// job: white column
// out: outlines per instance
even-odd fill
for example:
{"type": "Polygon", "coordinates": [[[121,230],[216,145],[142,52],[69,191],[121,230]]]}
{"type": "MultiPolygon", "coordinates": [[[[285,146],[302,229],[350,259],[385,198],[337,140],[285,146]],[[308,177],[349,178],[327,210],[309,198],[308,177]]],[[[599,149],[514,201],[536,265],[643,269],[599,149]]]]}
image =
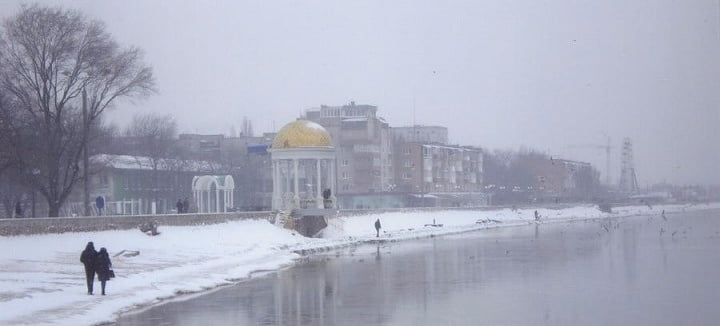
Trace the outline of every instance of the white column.
{"type": "Polygon", "coordinates": [[[214,212],[218,213],[221,212],[220,205],[220,189],[216,189],[216,194],[215,201],[216,211],[214,212]]]}
{"type": "Polygon", "coordinates": [[[285,160],[286,164],[285,164],[287,168],[286,171],[285,179],[286,179],[285,187],[285,191],[286,193],[290,193],[291,191],[291,182],[290,177],[291,173],[290,160],[285,160]]]}
{"type": "Polygon", "coordinates": [[[227,190],[223,190],[223,203],[222,212],[227,212],[227,190]]]}
{"type": "Polygon", "coordinates": [[[317,158],[316,163],[316,171],[317,179],[316,177],[317,186],[316,184],[317,189],[316,206],[318,208],[323,208],[322,186],[321,175],[322,177],[321,168],[321,160],[317,158]]]}
{"type": "Polygon", "coordinates": [[[211,201],[211,190],[207,190],[207,194],[206,209],[206,213],[210,213],[211,211],[212,204],[211,201]]]}
{"type": "Polygon", "coordinates": [[[198,212],[199,214],[201,211],[201,200],[198,189],[197,191],[196,189],[194,194],[195,196],[195,201],[198,212]]]}
{"type": "Polygon", "coordinates": [[[276,199],[277,197],[277,171],[276,167],[277,165],[275,160],[271,160],[272,176],[272,185],[273,189],[272,194],[271,209],[277,209],[276,199]]]}
{"type": "Polygon", "coordinates": [[[293,196],[295,208],[300,208],[299,187],[299,180],[298,175],[299,163],[298,159],[293,159],[294,189],[294,198],[293,196]]]}
{"type": "Polygon", "coordinates": [[[330,162],[330,171],[331,169],[330,178],[330,185],[331,195],[330,199],[332,203],[332,208],[336,208],[337,207],[336,200],[336,191],[335,187],[336,183],[336,159],[331,159],[330,162]]]}
{"type": "MultiPolygon", "coordinates": [[[[280,172],[280,161],[273,161],[273,198],[272,209],[281,209],[282,184],[282,178],[280,172]]],[[[235,196],[231,193],[231,197],[235,196]]]]}

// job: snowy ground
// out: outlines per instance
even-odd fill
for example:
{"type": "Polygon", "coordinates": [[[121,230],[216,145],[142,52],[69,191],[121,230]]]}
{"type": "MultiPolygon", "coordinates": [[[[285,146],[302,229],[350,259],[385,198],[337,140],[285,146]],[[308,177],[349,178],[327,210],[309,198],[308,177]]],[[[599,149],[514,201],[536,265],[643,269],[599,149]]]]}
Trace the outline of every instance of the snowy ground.
{"type": "MultiPolygon", "coordinates": [[[[294,252],[308,252],[365,242],[398,240],[482,229],[532,223],[534,209],[515,210],[505,209],[485,211],[452,211],[388,213],[339,218],[332,220],[322,239],[308,239],[260,220],[239,221],[207,226],[160,227],[161,235],[154,237],[147,236],[136,230],[92,232],[8,237],[0,237],[0,325],[29,324],[86,325],[113,321],[117,313],[157,302],[184,293],[206,290],[248,277],[253,271],[277,269],[290,264],[300,256],[294,252]],[[78,258],[87,241],[94,241],[97,248],[106,247],[110,253],[117,278],[108,282],[108,296],[99,296],[99,281],[94,296],[85,295],[84,272],[78,258]],[[122,250],[136,250],[141,253],[135,257],[113,256],[122,250]],[[374,221],[379,218],[382,222],[383,230],[379,239],[375,238],[374,221]],[[424,226],[434,220],[443,227],[424,226]]],[[[659,215],[663,209],[669,214],[685,210],[720,209],[720,204],[691,206],[636,206],[615,208],[612,215],[599,212],[594,206],[581,206],[557,210],[537,209],[544,223],[601,218],[610,216],[621,217],[649,214],[659,215]]]]}

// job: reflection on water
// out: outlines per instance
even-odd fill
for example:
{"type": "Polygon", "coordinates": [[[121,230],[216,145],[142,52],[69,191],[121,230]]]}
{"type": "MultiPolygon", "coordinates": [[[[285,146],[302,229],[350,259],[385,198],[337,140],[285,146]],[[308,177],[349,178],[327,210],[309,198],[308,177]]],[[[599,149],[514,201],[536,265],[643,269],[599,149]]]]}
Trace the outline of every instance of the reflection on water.
{"type": "Polygon", "coordinates": [[[635,324],[643,325],[714,324],[720,319],[720,309],[714,308],[720,300],[720,284],[717,277],[720,265],[720,221],[715,211],[672,216],[667,223],[658,218],[641,217],[626,219],[495,229],[470,234],[356,248],[317,257],[289,269],[184,301],[172,302],[121,318],[118,325],[475,325],[481,324],[528,325],[602,325],[635,324]]]}

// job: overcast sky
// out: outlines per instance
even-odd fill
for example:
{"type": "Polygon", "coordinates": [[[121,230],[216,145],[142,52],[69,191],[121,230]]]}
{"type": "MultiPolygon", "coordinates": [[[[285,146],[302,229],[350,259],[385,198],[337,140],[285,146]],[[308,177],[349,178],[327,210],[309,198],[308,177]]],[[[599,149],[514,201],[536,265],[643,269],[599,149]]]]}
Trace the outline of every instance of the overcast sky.
{"type": "MultiPolygon", "coordinates": [[[[238,130],[244,115],[254,120],[256,131],[270,131],[295,118],[305,109],[323,104],[338,105],[349,102],[378,105],[380,114],[395,126],[417,123],[448,126],[452,142],[492,148],[517,148],[524,145],[546,151],[551,155],[592,162],[605,171],[603,150],[567,147],[579,144],[604,144],[609,134],[615,147],[611,176],[618,178],[620,141],[626,136],[633,138],[638,179],[641,186],[665,180],[680,183],[720,183],[720,38],[718,0],[598,0],[450,1],[172,1],[49,1],[45,3],[81,9],[88,16],[105,21],[110,32],[123,44],[140,46],[146,52],[146,60],[154,69],[160,94],[139,103],[120,103],[111,116],[119,124],[125,124],[133,114],[142,111],[174,114],[183,132],[228,133],[233,123],[238,130]]],[[[0,15],[9,16],[25,2],[2,1],[0,15]]]]}

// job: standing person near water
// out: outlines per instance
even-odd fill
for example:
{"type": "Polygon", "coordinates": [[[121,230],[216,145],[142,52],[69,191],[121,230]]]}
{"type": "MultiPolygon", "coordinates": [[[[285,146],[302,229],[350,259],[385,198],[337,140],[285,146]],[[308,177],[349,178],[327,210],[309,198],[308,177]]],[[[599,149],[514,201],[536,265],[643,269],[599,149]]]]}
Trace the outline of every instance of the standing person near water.
{"type": "Polygon", "coordinates": [[[114,277],[114,273],[111,269],[112,265],[107,251],[104,247],[100,249],[95,262],[95,269],[97,273],[99,281],[101,282],[101,294],[105,296],[105,291],[106,283],[110,278],[114,277]]]}
{"type": "Polygon", "coordinates": [[[85,269],[86,278],[88,295],[93,295],[93,287],[95,271],[95,264],[97,255],[97,251],[95,250],[93,242],[88,242],[85,249],[81,255],[80,260],[83,264],[85,269]]]}
{"type": "Polygon", "coordinates": [[[381,228],[381,224],[378,218],[375,222],[374,226],[376,230],[376,237],[379,237],[379,231],[381,228]]]}

